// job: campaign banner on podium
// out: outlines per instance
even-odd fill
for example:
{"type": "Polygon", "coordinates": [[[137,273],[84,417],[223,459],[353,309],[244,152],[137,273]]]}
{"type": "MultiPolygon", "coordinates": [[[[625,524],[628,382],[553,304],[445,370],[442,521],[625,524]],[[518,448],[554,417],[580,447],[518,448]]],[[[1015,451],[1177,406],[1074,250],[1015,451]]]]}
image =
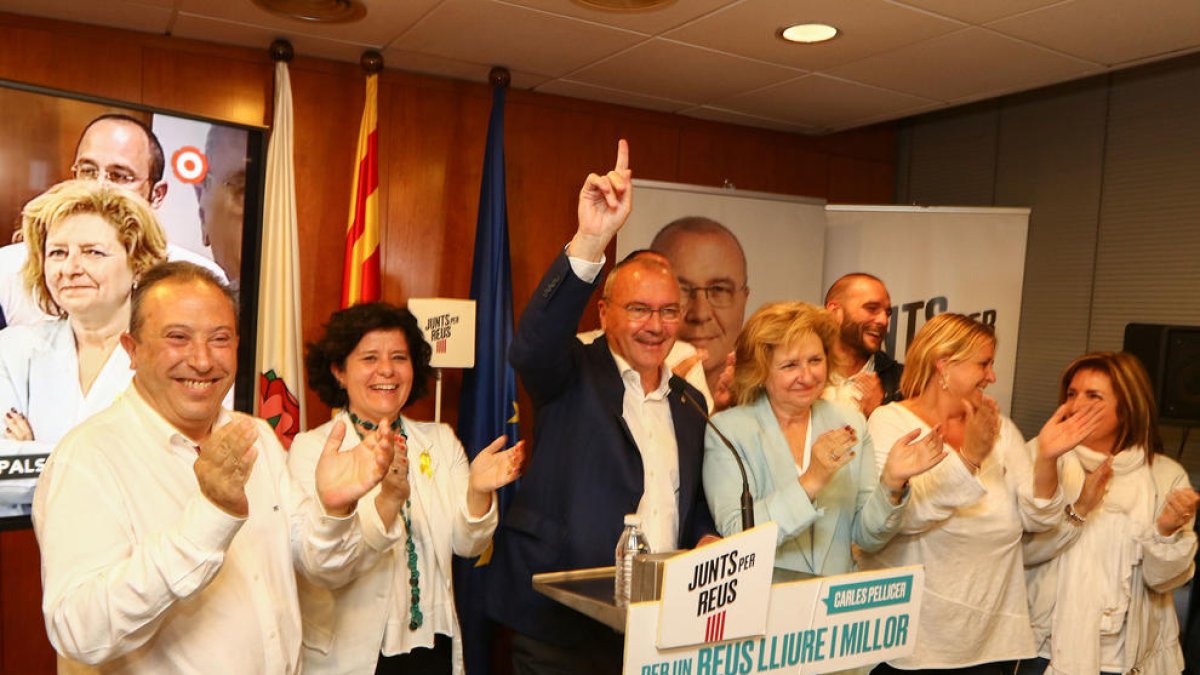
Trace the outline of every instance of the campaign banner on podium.
{"type": "Polygon", "coordinates": [[[917,638],[924,570],[922,565],[777,584],[772,587],[768,604],[760,609],[768,614],[764,634],[672,649],[659,649],[655,643],[656,625],[660,620],[660,602],[635,603],[628,608],[623,672],[629,675],[712,675],[766,673],[809,675],[834,672],[895,659],[911,654],[917,638]]]}
{"type": "Polygon", "coordinates": [[[435,368],[473,368],[475,361],[475,324],[476,306],[473,300],[438,298],[413,298],[408,301],[408,308],[416,318],[426,340],[432,348],[430,365],[435,368]]]}
{"type": "Polygon", "coordinates": [[[660,608],[658,648],[663,649],[763,634],[766,624],[766,608],[770,592],[779,525],[771,521],[764,524],[672,558],[665,563],[660,608]]]}

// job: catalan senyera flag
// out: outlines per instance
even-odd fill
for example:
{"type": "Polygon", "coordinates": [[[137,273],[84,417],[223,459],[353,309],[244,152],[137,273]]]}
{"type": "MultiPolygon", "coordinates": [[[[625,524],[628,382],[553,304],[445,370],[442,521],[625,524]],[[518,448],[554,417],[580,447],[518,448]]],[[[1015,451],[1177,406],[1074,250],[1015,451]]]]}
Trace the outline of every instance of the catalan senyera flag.
{"type": "Polygon", "coordinates": [[[357,146],[351,205],[346,236],[341,308],[360,303],[377,301],[380,297],[380,246],[378,148],[377,100],[378,74],[369,74],[366,79],[366,95],[357,146]]]}
{"type": "MultiPolygon", "coordinates": [[[[481,185],[470,297],[475,300],[477,321],[475,367],[464,372],[459,411],[458,435],[472,459],[498,436],[505,433],[510,446],[518,440],[516,375],[507,357],[514,327],[506,197],[504,134],[505,87],[494,86],[481,185]]],[[[455,558],[455,593],[462,633],[466,673],[487,675],[490,671],[491,625],[486,616],[482,600],[487,594],[485,568],[491,556],[491,546],[477,559],[455,558]]],[[[500,518],[504,516],[516,485],[511,484],[498,491],[500,518]]]]}
{"type": "Polygon", "coordinates": [[[256,357],[257,387],[254,410],[257,416],[265,418],[274,428],[285,447],[289,447],[294,436],[304,428],[304,402],[298,394],[304,390],[304,379],[299,282],[298,234],[293,155],[292,99],[288,67],[285,61],[277,61],[275,75],[274,119],[268,144],[258,304],[258,340],[256,357]]]}

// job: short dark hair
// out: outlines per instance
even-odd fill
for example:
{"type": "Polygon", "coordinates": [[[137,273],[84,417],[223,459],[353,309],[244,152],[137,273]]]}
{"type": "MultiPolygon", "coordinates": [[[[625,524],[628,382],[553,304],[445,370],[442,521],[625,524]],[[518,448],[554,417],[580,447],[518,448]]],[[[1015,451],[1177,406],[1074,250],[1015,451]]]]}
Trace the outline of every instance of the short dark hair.
{"type": "Polygon", "coordinates": [[[875,281],[886,288],[886,286],[882,280],[876,276],[865,272],[851,272],[840,277],[831,285],[826,294],[824,301],[826,305],[844,295],[852,282],[863,279],[875,281]]]}
{"type": "Polygon", "coordinates": [[[84,137],[90,128],[101,121],[117,121],[132,124],[138,127],[145,133],[150,151],[150,164],[148,177],[151,186],[160,182],[164,173],[165,165],[165,159],[162,147],[159,141],[149,125],[145,122],[129,115],[120,113],[106,113],[95,118],[86,125],[80,135],[75,150],[75,155],[78,155],[80,145],[84,137]]]}
{"type": "Polygon", "coordinates": [[[324,332],[319,340],[307,344],[305,362],[308,385],[317,393],[321,401],[330,407],[345,408],[349,402],[347,392],[340,385],[332,373],[333,365],[344,370],[346,360],[367,333],[377,330],[401,329],[404,334],[412,361],[413,377],[409,395],[402,408],[427,395],[433,370],[430,364],[432,349],[426,341],[415,316],[407,309],[382,302],[360,304],[334,312],[324,327],[324,332]]]}
{"type": "Polygon", "coordinates": [[[236,318],[239,314],[238,301],[231,289],[209,269],[186,261],[169,261],[154,266],[141,275],[132,293],[131,306],[130,334],[136,338],[145,319],[142,307],[146,295],[154,286],[166,283],[182,284],[196,282],[208,285],[219,290],[230,303],[236,318]]]}

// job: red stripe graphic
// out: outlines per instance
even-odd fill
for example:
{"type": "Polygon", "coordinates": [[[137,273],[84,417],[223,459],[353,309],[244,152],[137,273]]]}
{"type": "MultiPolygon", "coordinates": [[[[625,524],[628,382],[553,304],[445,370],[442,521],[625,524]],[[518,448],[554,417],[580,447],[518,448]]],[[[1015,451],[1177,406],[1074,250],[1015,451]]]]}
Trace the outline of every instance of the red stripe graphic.
{"type": "Polygon", "coordinates": [[[726,620],[726,611],[723,610],[708,617],[706,623],[705,642],[713,642],[723,640],[726,620]]]}

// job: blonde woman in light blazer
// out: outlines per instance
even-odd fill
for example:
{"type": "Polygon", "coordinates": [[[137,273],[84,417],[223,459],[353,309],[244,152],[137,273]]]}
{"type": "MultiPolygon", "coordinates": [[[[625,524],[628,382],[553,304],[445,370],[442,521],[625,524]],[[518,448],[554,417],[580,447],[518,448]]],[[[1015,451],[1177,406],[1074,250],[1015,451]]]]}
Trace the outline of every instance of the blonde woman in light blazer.
{"type": "MultiPolygon", "coordinates": [[[[865,550],[878,550],[896,533],[905,503],[908,479],[936,465],[945,455],[936,432],[917,442],[915,432],[898,441],[881,473],[877,473],[872,444],[862,415],[852,408],[819,399],[827,381],[827,357],[838,328],[826,311],[802,302],[766,304],[749,319],[737,341],[734,389],[739,405],[716,415],[712,421],[730,439],[746,466],[753,498],[756,524],[774,520],[779,526],[775,565],[777,579],[791,579],[847,573],[853,569],[851,543],[865,550]]],[[[739,532],[741,481],[734,457],[711,429],[706,439],[703,477],[706,496],[721,535],[739,532]]]]}
{"type": "Polygon", "coordinates": [[[382,303],[369,303],[335,312],[321,340],[308,346],[307,366],[309,382],[328,405],[343,408],[328,424],[296,436],[289,451],[289,469],[306,490],[313,490],[316,462],[326,438],[339,420],[347,427],[343,451],[388,424],[397,438],[397,452],[407,454],[407,472],[398,472],[360,500],[356,517],[381,521],[385,529],[405,534],[372,568],[357,571],[357,579],[338,589],[327,589],[298,578],[304,629],[303,667],[305,673],[463,673],[462,649],[452,582],[452,555],[474,557],[485,549],[498,522],[494,491],[517,477],[522,453],[520,444],[504,451],[502,436],[470,462],[449,425],[415,421],[399,414],[401,408],[427,392],[430,351],[411,312],[382,303]],[[407,492],[407,499],[381,498],[386,490],[407,492]],[[392,504],[405,503],[397,512],[392,504]]]}

